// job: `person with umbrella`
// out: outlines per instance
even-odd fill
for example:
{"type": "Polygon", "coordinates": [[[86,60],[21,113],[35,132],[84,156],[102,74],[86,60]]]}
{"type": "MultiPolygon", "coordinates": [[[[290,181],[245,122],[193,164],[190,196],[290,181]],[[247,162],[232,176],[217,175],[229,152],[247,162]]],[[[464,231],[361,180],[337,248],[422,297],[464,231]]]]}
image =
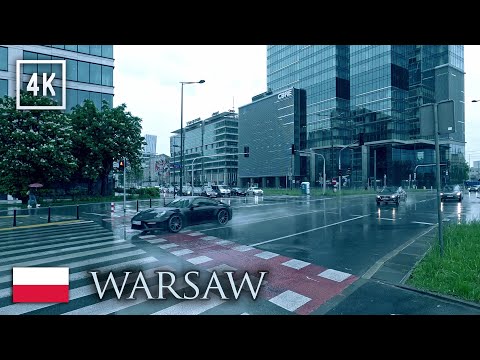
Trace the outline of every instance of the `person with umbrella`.
{"type": "Polygon", "coordinates": [[[28,206],[26,207],[30,208],[35,207],[39,207],[40,205],[41,204],[37,204],[36,197],[34,193],[34,189],[41,187],[43,187],[43,185],[38,183],[33,183],[35,184],[30,184],[29,187],[30,188],[27,193],[28,197],[29,195],[28,206]]]}

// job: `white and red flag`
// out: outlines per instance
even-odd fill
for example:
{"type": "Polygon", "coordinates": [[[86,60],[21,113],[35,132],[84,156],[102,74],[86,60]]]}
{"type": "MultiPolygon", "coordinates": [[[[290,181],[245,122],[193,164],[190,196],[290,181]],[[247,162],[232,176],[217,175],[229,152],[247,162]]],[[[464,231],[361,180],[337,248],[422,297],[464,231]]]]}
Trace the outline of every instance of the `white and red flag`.
{"type": "Polygon", "coordinates": [[[13,272],[12,276],[13,284],[13,303],[23,302],[34,303],[56,303],[69,301],[69,267],[12,267],[13,272]]]}

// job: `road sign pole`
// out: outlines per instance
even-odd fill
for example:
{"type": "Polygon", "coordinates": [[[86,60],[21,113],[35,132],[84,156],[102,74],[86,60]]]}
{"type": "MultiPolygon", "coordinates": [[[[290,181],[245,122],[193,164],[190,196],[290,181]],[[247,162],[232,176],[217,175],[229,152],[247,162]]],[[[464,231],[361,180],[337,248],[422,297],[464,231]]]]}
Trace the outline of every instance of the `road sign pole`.
{"type": "Polygon", "coordinates": [[[436,183],[437,191],[436,195],[437,199],[438,226],[438,236],[440,248],[440,253],[442,257],[444,253],[443,235],[442,228],[443,223],[442,223],[441,200],[440,190],[441,182],[440,161],[439,138],[438,110],[437,104],[434,104],[434,130],[436,162],[436,183]]]}

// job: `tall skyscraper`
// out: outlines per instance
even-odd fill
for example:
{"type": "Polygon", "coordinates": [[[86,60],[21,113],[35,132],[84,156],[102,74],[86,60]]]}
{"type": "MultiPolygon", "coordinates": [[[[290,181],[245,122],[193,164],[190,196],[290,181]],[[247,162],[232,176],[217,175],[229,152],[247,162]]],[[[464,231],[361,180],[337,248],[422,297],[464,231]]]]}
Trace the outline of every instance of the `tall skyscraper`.
{"type": "MultiPolygon", "coordinates": [[[[66,60],[66,111],[88,99],[93,101],[96,106],[100,108],[104,99],[113,107],[114,88],[113,83],[113,71],[114,67],[113,50],[113,45],[0,45],[0,97],[16,95],[16,60],[66,60]]],[[[22,66],[21,77],[22,83],[20,88],[25,89],[30,75],[34,73],[52,72],[56,65],[44,64],[31,64],[22,66]]],[[[61,86],[60,71],[52,83],[56,94],[54,100],[61,100],[61,86]]]]}
{"type": "Polygon", "coordinates": [[[148,155],[152,155],[156,154],[157,135],[152,135],[146,134],[145,137],[146,145],[144,146],[143,153],[148,155]]]}
{"type": "MultiPolygon", "coordinates": [[[[277,45],[267,46],[267,87],[273,91],[279,91],[293,86],[305,89],[307,93],[307,148],[323,154],[327,159],[327,178],[338,176],[338,167],[343,170],[343,175],[350,173],[350,184],[360,186],[370,183],[376,168],[377,179],[387,179],[387,183],[400,185],[413,176],[418,175],[419,185],[433,185],[433,167],[420,167],[415,174],[416,166],[434,163],[434,147],[432,138],[421,138],[420,133],[419,107],[424,104],[449,99],[455,100],[456,133],[441,138],[441,161],[453,168],[464,160],[464,92],[463,45],[277,45]],[[354,145],[359,138],[359,134],[363,134],[365,146],[354,145]]],[[[309,168],[310,181],[317,180],[319,161],[309,168]]],[[[454,181],[454,171],[444,168],[443,181],[454,181]]]]}

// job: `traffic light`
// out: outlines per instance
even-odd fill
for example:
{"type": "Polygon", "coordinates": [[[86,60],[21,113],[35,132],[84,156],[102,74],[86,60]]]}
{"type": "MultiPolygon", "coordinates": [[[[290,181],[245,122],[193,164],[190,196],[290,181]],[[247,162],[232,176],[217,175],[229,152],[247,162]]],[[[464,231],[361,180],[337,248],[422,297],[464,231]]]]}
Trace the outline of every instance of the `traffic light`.
{"type": "Polygon", "coordinates": [[[347,175],[351,175],[351,170],[350,166],[347,170],[346,176],[347,175]]]}
{"type": "Polygon", "coordinates": [[[120,160],[119,163],[119,171],[123,172],[125,168],[125,162],[122,160],[120,160]]]}
{"type": "Polygon", "coordinates": [[[295,155],[295,146],[293,143],[291,146],[291,154],[294,155],[295,155]]]}
{"type": "Polygon", "coordinates": [[[245,158],[249,157],[249,146],[244,146],[244,157],[247,157],[245,158]]]}
{"type": "Polygon", "coordinates": [[[359,133],[358,138],[359,144],[360,146],[364,145],[364,133],[359,133]]]}

